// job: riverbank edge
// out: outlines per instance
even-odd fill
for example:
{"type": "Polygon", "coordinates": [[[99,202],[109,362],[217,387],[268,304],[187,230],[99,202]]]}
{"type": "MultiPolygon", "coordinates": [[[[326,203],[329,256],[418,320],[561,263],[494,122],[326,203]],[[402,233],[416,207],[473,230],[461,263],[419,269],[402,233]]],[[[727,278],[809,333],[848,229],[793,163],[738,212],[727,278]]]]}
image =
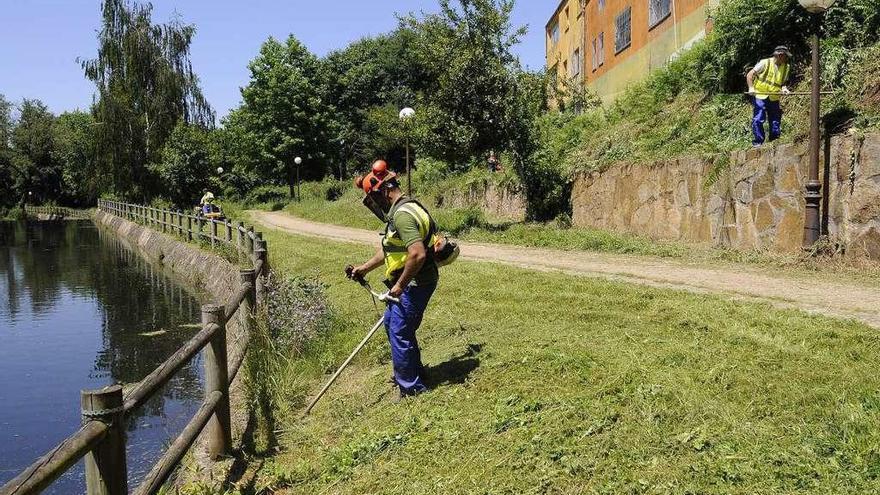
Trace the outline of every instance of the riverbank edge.
{"type": "MultiPolygon", "coordinates": [[[[239,288],[239,268],[218,255],[207,252],[194,245],[175,239],[162,233],[99,210],[94,212],[92,219],[98,227],[108,230],[122,240],[128,242],[133,250],[149,260],[160,264],[182,279],[183,282],[211,297],[204,304],[224,305],[239,288]]],[[[208,462],[200,438],[188,455],[197,461],[179,470],[174,483],[181,484],[197,481],[220,484],[232,475],[236,467],[234,458],[218,462],[208,462]]],[[[234,449],[239,449],[246,440],[255,420],[249,406],[243,376],[240,372],[230,386],[231,417],[234,449]]],[[[230,357],[240,354],[244,329],[236,317],[227,323],[227,353],[230,357]]]]}

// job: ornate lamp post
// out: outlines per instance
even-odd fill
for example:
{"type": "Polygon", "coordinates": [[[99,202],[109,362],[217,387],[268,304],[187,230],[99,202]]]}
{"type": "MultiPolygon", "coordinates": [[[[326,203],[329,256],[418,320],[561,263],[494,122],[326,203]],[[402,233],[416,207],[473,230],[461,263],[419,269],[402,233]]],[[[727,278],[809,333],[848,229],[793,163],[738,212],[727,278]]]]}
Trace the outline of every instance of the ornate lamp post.
{"type": "Polygon", "coordinates": [[[820,111],[820,62],[819,31],[822,14],[834,4],[836,0],[799,0],[800,5],[814,16],[814,26],[812,38],[811,124],[810,139],[810,164],[808,181],[806,185],[805,202],[806,200],[804,236],[803,246],[810,249],[818,240],[821,234],[820,205],[822,199],[819,178],[820,137],[819,117],[820,111]]]}
{"type": "Polygon", "coordinates": [[[294,160],[296,171],[296,201],[301,201],[300,180],[300,166],[303,161],[301,157],[297,156],[294,160]]]}
{"type": "Polygon", "coordinates": [[[399,116],[400,120],[404,123],[406,138],[406,163],[407,185],[407,196],[412,197],[410,157],[410,134],[409,123],[415,114],[415,110],[409,107],[405,107],[400,111],[399,116]]]}

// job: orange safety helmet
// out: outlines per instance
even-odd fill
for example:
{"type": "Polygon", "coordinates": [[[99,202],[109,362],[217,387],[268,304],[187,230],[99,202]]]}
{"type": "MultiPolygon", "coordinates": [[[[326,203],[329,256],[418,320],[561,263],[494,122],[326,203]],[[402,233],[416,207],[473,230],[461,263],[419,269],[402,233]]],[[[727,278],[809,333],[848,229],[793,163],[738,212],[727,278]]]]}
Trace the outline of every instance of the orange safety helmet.
{"type": "Polygon", "coordinates": [[[388,170],[388,164],[383,160],[378,160],[373,163],[370,173],[363,177],[357,177],[355,180],[355,186],[363,191],[367,194],[379,191],[382,186],[397,179],[397,174],[388,170]]]}

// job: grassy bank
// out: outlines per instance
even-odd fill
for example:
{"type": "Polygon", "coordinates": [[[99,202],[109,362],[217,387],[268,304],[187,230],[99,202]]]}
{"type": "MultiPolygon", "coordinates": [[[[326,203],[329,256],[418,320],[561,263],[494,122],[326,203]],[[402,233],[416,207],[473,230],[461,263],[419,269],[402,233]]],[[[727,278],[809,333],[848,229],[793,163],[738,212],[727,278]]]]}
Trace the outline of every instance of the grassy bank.
{"type": "Polygon", "coordinates": [[[282,401],[276,416],[280,452],[260,461],[256,481],[246,492],[309,493],[865,493],[880,491],[880,381],[875,373],[880,347],[876,331],[860,325],[709,297],[479,263],[459,262],[443,272],[443,280],[419,335],[433,391],[419,398],[392,405],[388,345],[379,335],[307,420],[298,417],[306,398],[353,347],[376,318],[371,303],[360,287],[344,280],[341,267],[370,255],[371,249],[267,231],[274,268],[282,273],[315,276],[325,283],[336,324],[300,356],[291,356],[273,378],[282,401]]]}
{"type": "MultiPolygon", "coordinates": [[[[619,233],[597,229],[570,227],[562,218],[550,223],[518,222],[489,217],[478,208],[452,208],[435,206],[439,190],[464,189],[479,178],[479,174],[471,173],[452,179],[458,183],[434,182],[433,188],[416,192],[435,217],[441,229],[462,240],[574,251],[582,251],[649,256],[697,263],[739,265],[762,267],[799,274],[825,273],[849,280],[876,282],[880,279],[880,264],[864,260],[855,260],[842,257],[813,256],[800,253],[776,253],[768,251],[744,251],[714,248],[708,245],[670,241],[658,241],[636,235],[619,233]]],[[[279,209],[298,217],[320,222],[357,228],[378,230],[382,225],[361,203],[362,195],[347,184],[324,182],[303,185],[303,201],[288,203],[279,199],[276,204],[265,203],[256,207],[264,209],[279,209]],[[339,192],[330,194],[331,189],[339,192]]],[[[243,206],[233,204],[230,210],[235,216],[242,215],[243,206]]]]}

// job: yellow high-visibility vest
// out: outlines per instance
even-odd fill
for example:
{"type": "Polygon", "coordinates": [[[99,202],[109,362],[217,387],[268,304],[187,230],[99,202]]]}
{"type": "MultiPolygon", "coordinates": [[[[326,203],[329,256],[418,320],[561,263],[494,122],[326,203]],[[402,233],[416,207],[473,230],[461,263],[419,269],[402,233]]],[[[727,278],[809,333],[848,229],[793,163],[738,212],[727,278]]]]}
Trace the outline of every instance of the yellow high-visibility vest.
{"type": "Polygon", "coordinates": [[[754,87],[756,93],[755,97],[758,99],[768,99],[771,101],[779,101],[782,88],[786,83],[789,77],[790,67],[788,63],[779,66],[775,63],[775,59],[772,56],[764,61],[765,67],[762,73],[758,74],[754,87]]]}
{"type": "Polygon", "coordinates": [[[411,215],[417,221],[422,239],[429,257],[431,256],[431,247],[435,244],[436,226],[428,213],[417,201],[410,199],[404,199],[389,212],[385,233],[382,240],[382,247],[384,255],[385,269],[385,275],[388,280],[393,280],[404,268],[408,254],[407,248],[401,239],[398,232],[393,229],[393,217],[396,212],[401,211],[411,215]]]}

